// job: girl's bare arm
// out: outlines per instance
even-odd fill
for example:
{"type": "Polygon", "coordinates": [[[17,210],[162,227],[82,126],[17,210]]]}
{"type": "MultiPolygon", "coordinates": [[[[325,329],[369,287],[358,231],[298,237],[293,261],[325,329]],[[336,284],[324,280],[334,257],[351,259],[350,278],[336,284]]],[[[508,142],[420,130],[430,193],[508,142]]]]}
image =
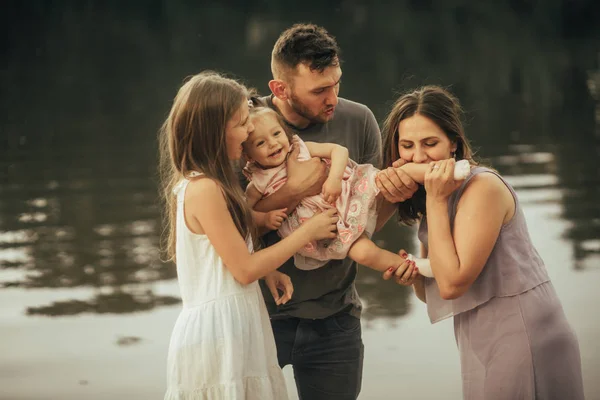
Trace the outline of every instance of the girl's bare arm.
{"type": "MultiPolygon", "coordinates": [[[[308,221],[288,237],[273,245],[254,253],[249,253],[246,242],[237,229],[227,207],[226,201],[219,185],[214,180],[203,178],[189,182],[185,195],[185,217],[189,227],[197,234],[206,234],[225,265],[237,281],[243,284],[249,284],[275,270],[311,240],[316,240],[316,229],[321,231],[317,235],[322,234],[330,228],[326,226],[331,218],[331,226],[333,230],[338,217],[320,215],[313,218],[325,217],[321,222],[325,225],[317,226],[316,222],[312,227],[307,225],[312,219],[308,221]]],[[[335,237],[335,232],[329,232],[331,238],[335,237]]]]}

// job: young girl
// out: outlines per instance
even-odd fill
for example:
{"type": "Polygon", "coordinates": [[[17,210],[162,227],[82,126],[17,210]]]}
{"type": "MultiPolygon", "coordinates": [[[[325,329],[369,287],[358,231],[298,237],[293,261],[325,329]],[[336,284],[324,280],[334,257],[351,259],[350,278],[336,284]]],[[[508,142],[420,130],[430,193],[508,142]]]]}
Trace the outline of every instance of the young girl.
{"type": "Polygon", "coordinates": [[[457,99],[442,88],[433,86],[420,89],[402,96],[395,104],[384,125],[384,165],[391,165],[392,161],[400,159],[426,168],[423,185],[411,199],[397,205],[399,221],[409,224],[419,221],[418,237],[421,243],[421,257],[428,257],[435,280],[417,276],[413,286],[418,297],[425,302],[432,323],[453,316],[454,330],[460,355],[464,398],[493,400],[508,399],[562,399],[579,400],[584,398],[580,354],[577,339],[567,320],[564,311],[541,258],[533,245],[519,200],[513,188],[495,171],[475,164],[472,159],[472,152],[461,122],[461,109],[457,99]],[[468,175],[462,182],[452,178],[455,159],[468,161],[472,166],[468,175]]]}
{"type": "MultiPolygon", "coordinates": [[[[246,190],[247,200],[251,208],[264,197],[269,196],[283,186],[287,178],[286,160],[292,146],[299,147],[299,160],[307,160],[311,157],[323,157],[330,166],[328,177],[323,186],[322,194],[304,198],[288,218],[279,211],[270,213],[273,223],[269,226],[277,230],[282,237],[286,237],[300,227],[305,220],[320,211],[336,208],[340,217],[337,226],[338,233],[335,239],[328,241],[312,241],[294,255],[295,266],[300,269],[309,270],[321,267],[330,259],[342,259],[348,256],[356,262],[380,271],[400,266],[405,260],[395,254],[376,246],[369,238],[375,228],[377,217],[377,196],[379,192],[374,180],[378,170],[370,164],[359,165],[349,159],[347,149],[339,145],[327,143],[304,142],[296,135],[292,136],[286,125],[275,111],[266,107],[252,107],[251,112],[251,120],[255,128],[244,144],[244,150],[247,161],[244,171],[250,182],[246,190]]],[[[414,174],[425,174],[418,167],[406,172],[414,174]]]]}
{"type": "MultiPolygon", "coordinates": [[[[296,232],[277,244],[261,251],[253,252],[254,229],[250,212],[230,160],[240,159],[244,141],[252,127],[249,117],[246,88],[234,81],[210,72],[204,72],[193,77],[181,87],[161,132],[161,155],[169,230],[168,253],[176,262],[183,307],[173,330],[168,355],[166,400],[227,399],[273,400],[288,399],[283,376],[278,365],[273,335],[257,279],[268,275],[274,283],[286,281],[274,270],[310,241],[334,237],[336,218],[334,211],[322,213],[309,220],[296,232]]],[[[286,297],[290,297],[292,288],[288,285],[286,297]]]]}

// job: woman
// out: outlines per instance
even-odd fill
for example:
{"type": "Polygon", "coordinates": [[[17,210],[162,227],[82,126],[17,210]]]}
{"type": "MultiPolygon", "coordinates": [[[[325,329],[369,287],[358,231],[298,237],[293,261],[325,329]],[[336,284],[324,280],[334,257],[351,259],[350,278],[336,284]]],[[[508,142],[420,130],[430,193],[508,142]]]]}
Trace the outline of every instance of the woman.
{"type": "Polygon", "coordinates": [[[579,347],[544,265],[529,236],[523,212],[514,190],[496,171],[476,165],[461,122],[462,111],[456,98],[442,88],[429,86],[405,95],[398,99],[384,124],[385,144],[384,165],[390,166],[394,160],[430,164],[424,183],[411,199],[398,205],[399,221],[410,225],[419,220],[418,236],[421,243],[421,256],[429,258],[435,279],[418,276],[413,285],[416,295],[426,303],[432,324],[453,315],[456,339],[460,353],[464,398],[477,400],[504,399],[584,399],[579,347]],[[454,181],[453,174],[455,160],[468,159],[472,165],[470,175],[463,181],[454,181]]]}

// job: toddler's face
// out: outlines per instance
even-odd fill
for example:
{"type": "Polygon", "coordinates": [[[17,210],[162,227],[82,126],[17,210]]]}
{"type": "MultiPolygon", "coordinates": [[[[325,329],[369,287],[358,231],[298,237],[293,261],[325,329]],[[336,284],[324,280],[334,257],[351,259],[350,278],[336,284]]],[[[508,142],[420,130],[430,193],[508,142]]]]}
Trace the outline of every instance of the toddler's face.
{"type": "Polygon", "coordinates": [[[290,143],[286,133],[277,120],[275,116],[267,114],[259,115],[261,114],[250,117],[255,129],[250,134],[244,145],[244,149],[246,154],[250,160],[256,162],[266,168],[270,168],[278,166],[285,162],[290,147],[290,143]]]}

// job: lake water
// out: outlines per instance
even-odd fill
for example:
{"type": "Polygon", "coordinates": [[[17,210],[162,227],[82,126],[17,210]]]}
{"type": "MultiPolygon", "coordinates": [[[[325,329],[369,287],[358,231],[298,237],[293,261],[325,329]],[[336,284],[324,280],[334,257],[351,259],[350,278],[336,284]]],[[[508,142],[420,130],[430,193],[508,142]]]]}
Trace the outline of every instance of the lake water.
{"type": "MultiPolygon", "coordinates": [[[[426,83],[447,85],[462,101],[467,113],[467,132],[481,157],[505,175],[518,191],[532,235],[580,341],[587,400],[600,399],[600,352],[595,342],[599,339],[600,269],[600,27],[593,19],[599,7],[595,0],[533,2],[511,1],[504,5],[474,5],[449,0],[437,7],[426,1],[398,1],[392,6],[367,5],[360,1],[280,3],[262,1],[182,2],[155,0],[142,5],[122,2],[6,2],[0,21],[5,30],[0,69],[0,305],[0,400],[154,399],[163,397],[168,340],[180,307],[174,266],[160,262],[158,245],[161,228],[156,171],[156,134],[183,77],[207,68],[229,72],[265,94],[268,90],[270,50],[279,33],[296,21],[320,23],[336,36],[343,52],[341,96],[368,104],[381,122],[398,92],[426,83]]],[[[381,280],[378,274],[363,268],[356,283],[365,307],[363,318],[365,358],[361,399],[461,399],[459,361],[450,320],[430,326],[424,307],[408,289],[381,280]]],[[[418,248],[414,230],[389,223],[375,238],[390,250],[418,248]]],[[[295,396],[291,370],[285,369],[291,394],[295,396]]]]}

